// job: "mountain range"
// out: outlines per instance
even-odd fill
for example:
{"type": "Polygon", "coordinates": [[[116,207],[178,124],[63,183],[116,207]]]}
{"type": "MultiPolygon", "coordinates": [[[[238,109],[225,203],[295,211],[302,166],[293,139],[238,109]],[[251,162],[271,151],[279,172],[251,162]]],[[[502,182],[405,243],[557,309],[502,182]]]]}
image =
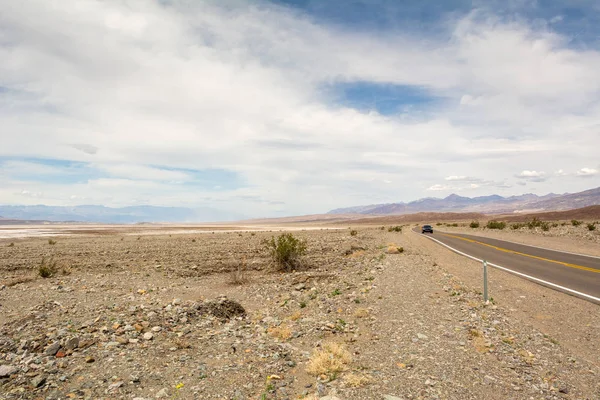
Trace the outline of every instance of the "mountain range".
{"type": "Polygon", "coordinates": [[[177,222],[183,223],[192,222],[228,221],[243,219],[243,215],[228,213],[207,207],[195,208],[148,206],[134,206],[118,208],[114,208],[96,205],[64,206],[48,206],[44,205],[22,206],[16,206],[0,205],[0,220],[30,220],[57,222],[89,222],[104,223],[177,222]]]}
{"type": "Polygon", "coordinates": [[[551,193],[543,196],[539,196],[531,193],[517,196],[504,197],[499,195],[480,196],[471,198],[452,194],[444,198],[425,198],[406,203],[402,202],[396,203],[367,205],[335,209],[328,212],[328,214],[354,214],[377,215],[397,215],[421,212],[471,212],[489,214],[499,214],[510,213],[566,210],[600,204],[600,187],[576,193],[555,194],[551,193]]]}

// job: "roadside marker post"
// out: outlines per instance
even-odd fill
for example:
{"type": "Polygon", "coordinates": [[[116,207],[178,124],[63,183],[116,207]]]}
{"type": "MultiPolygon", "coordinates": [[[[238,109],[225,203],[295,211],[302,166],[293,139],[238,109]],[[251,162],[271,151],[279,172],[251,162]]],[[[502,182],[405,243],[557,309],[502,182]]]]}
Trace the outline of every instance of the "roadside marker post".
{"type": "Polygon", "coordinates": [[[483,260],[483,270],[484,288],[484,292],[483,294],[484,298],[484,302],[487,303],[488,301],[488,287],[487,268],[487,261],[485,260],[483,260]]]}

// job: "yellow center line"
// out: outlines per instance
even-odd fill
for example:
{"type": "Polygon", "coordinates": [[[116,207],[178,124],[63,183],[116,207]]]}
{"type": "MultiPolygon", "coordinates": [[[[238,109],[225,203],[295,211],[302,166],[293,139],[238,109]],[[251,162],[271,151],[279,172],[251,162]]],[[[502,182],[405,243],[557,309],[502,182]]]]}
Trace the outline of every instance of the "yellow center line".
{"type": "Polygon", "coordinates": [[[440,233],[442,235],[462,240],[469,242],[478,244],[492,248],[496,250],[504,252],[523,256],[543,261],[559,264],[568,267],[588,271],[598,273],[600,273],[600,269],[593,268],[591,267],[587,267],[575,264],[558,261],[528,254],[507,249],[482,242],[475,240],[462,237],[450,234],[440,233]]]}

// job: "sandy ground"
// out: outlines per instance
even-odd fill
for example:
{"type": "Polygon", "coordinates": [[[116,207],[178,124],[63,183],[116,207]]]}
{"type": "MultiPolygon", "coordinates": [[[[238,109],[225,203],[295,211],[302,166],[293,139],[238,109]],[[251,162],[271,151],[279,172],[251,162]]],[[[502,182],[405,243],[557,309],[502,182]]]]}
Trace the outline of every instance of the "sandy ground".
{"type": "Polygon", "coordinates": [[[340,399],[512,399],[600,399],[600,314],[598,306],[498,271],[490,272],[491,304],[482,304],[480,265],[442,248],[406,228],[400,233],[361,227],[354,237],[349,230],[300,230],[293,232],[309,246],[301,269],[291,273],[276,272],[261,242],[280,232],[164,233],[160,235],[132,235],[125,231],[57,237],[54,245],[45,238],[0,239],[0,397],[4,399],[134,399],[176,398],[187,399],[291,399],[335,396],[340,399]],[[310,372],[317,354],[332,343],[346,348],[343,363],[322,373],[310,372]],[[36,275],[42,258],[58,262],[55,276],[45,279],[36,275]],[[231,271],[243,270],[245,281],[234,285],[231,271]],[[225,299],[236,301],[246,312],[237,312],[225,299]],[[398,246],[405,251],[393,255],[398,246]]]}

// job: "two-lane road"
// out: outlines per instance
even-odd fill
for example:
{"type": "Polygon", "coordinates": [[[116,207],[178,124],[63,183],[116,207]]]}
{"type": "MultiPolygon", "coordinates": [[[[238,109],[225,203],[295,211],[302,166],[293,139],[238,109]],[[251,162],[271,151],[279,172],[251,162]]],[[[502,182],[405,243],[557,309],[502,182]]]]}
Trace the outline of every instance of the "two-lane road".
{"type": "MultiPolygon", "coordinates": [[[[568,253],[472,235],[440,232],[434,229],[435,233],[423,235],[455,251],[479,260],[485,260],[494,267],[500,268],[545,285],[595,302],[600,303],[600,257],[568,253]]],[[[414,228],[416,233],[421,234],[420,228],[414,228]]]]}

